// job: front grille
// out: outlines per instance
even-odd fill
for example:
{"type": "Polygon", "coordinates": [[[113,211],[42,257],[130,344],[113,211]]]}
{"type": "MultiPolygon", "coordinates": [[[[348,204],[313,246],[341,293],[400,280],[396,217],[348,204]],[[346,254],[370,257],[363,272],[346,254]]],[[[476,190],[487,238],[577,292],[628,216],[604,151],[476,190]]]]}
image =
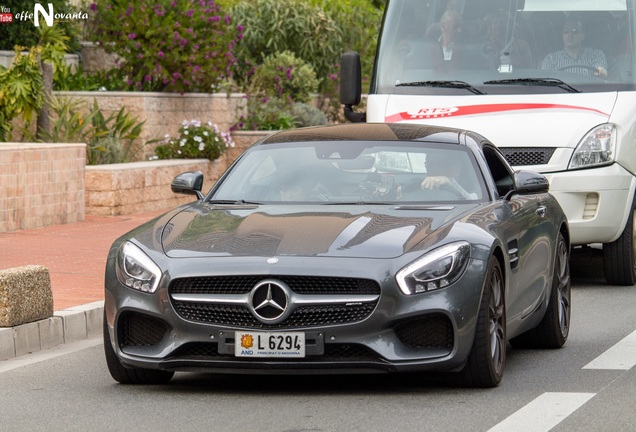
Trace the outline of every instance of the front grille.
{"type": "Polygon", "coordinates": [[[119,318],[118,325],[118,338],[120,346],[150,346],[159,343],[163,337],[167,329],[166,323],[156,318],[136,313],[125,313],[119,318]]]}
{"type": "Polygon", "coordinates": [[[380,288],[376,282],[366,279],[308,276],[254,275],[256,276],[225,276],[182,278],[173,280],[170,285],[170,294],[246,294],[259,282],[265,279],[276,279],[286,283],[293,291],[299,294],[336,294],[371,295],[380,293],[380,288]]]}
{"type": "MultiPolygon", "coordinates": [[[[325,344],[325,349],[324,354],[293,359],[294,362],[301,362],[305,361],[314,362],[348,362],[352,361],[357,362],[378,362],[383,360],[375,352],[364,346],[353,344],[331,344],[325,344]]],[[[237,358],[231,354],[218,354],[218,343],[190,343],[181,347],[167,358],[167,360],[184,360],[203,361],[210,360],[245,361],[245,359],[237,358]]],[[[268,361],[279,361],[288,363],[291,359],[265,359],[268,361]]]]}
{"type": "Polygon", "coordinates": [[[175,311],[184,319],[201,323],[256,329],[307,328],[326,325],[348,324],[364,320],[371,314],[377,304],[380,293],[380,287],[375,281],[366,279],[308,276],[255,275],[257,276],[218,276],[175,279],[170,285],[170,298],[175,311]],[[312,304],[309,297],[309,303],[297,307],[284,322],[273,324],[266,324],[256,319],[249,309],[247,304],[235,304],[219,302],[198,302],[192,299],[176,300],[173,296],[178,294],[193,295],[230,295],[243,296],[247,294],[260,282],[266,279],[275,279],[285,283],[294,293],[306,296],[333,296],[333,303],[312,304]],[[354,301],[349,304],[337,301],[342,296],[378,296],[374,301],[354,301]]]}
{"type": "Polygon", "coordinates": [[[378,302],[355,305],[320,305],[299,307],[283,323],[272,325],[267,325],[257,320],[250,312],[247,307],[241,306],[180,302],[172,300],[178,314],[184,318],[196,322],[229,326],[237,326],[247,328],[277,329],[286,328],[306,328],[317,326],[354,323],[362,320],[369,316],[378,302]]]}
{"type": "Polygon", "coordinates": [[[510,165],[515,166],[543,165],[548,164],[550,159],[555,151],[555,148],[500,148],[500,150],[510,165]]]}
{"type": "Polygon", "coordinates": [[[452,350],[454,343],[453,327],[448,317],[442,314],[432,314],[405,322],[397,326],[394,330],[401,342],[408,346],[416,348],[440,348],[452,350]]]}

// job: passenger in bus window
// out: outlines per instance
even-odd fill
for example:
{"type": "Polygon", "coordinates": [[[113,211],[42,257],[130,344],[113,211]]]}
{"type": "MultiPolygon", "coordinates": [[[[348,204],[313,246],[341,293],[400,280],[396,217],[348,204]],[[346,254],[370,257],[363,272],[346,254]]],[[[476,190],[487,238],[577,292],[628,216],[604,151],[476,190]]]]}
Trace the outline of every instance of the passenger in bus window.
{"type": "Polygon", "coordinates": [[[457,42],[458,37],[461,30],[461,20],[459,15],[453,10],[447,10],[442,16],[440,20],[441,34],[438,41],[443,53],[444,61],[452,61],[453,51],[457,42]]]}
{"type": "Polygon", "coordinates": [[[524,40],[518,37],[516,26],[514,20],[505,13],[500,13],[495,15],[491,14],[484,18],[484,24],[487,30],[487,38],[486,43],[487,51],[491,51],[497,66],[506,64],[521,68],[532,68],[536,67],[532,52],[528,43],[524,40]]]}
{"type": "Polygon", "coordinates": [[[540,69],[565,71],[605,78],[608,74],[607,69],[607,62],[605,54],[600,50],[582,46],[585,36],[581,20],[569,18],[565,21],[563,29],[563,39],[564,49],[548,54],[543,61],[540,69]]]}

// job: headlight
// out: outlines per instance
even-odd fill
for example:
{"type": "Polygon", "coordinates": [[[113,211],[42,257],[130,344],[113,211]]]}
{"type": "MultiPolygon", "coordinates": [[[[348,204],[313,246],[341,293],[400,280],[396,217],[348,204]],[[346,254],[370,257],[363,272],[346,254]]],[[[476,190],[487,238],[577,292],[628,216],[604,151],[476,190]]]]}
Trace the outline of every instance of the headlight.
{"type": "Polygon", "coordinates": [[[585,168],[610,164],[614,161],[616,148],[616,127],[612,124],[607,124],[596,127],[592,130],[584,137],[575,150],[570,161],[569,169],[585,168]]]}
{"type": "Polygon", "coordinates": [[[121,283],[131,288],[144,292],[151,293],[155,292],[161,276],[161,272],[159,268],[140,248],[129,242],[125,242],[119,249],[117,257],[116,273],[118,278],[121,283]]]}
{"type": "Polygon", "coordinates": [[[466,242],[456,242],[441,247],[430,252],[402,269],[397,273],[396,278],[400,289],[407,295],[421,293],[447,287],[459,279],[463,273],[470,257],[470,245],[466,242]]]}

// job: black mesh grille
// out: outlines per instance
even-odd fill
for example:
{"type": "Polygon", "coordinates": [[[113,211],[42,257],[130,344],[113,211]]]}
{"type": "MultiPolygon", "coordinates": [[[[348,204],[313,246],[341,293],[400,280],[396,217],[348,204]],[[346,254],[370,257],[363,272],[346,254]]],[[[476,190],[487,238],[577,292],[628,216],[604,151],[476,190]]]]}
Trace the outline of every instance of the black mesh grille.
{"type": "MultiPolygon", "coordinates": [[[[302,306],[296,309],[284,322],[274,325],[266,325],[256,319],[245,305],[213,304],[199,302],[176,300],[171,296],[171,301],[177,313],[185,319],[196,322],[228,326],[238,326],[246,328],[264,328],[268,329],[289,328],[305,328],[324,325],[345,324],[362,321],[371,314],[378,301],[354,303],[350,305],[336,304],[302,306]]],[[[380,286],[374,281],[365,279],[307,276],[256,275],[258,276],[224,276],[175,279],[170,286],[170,294],[184,294],[237,295],[246,294],[264,279],[276,279],[285,283],[296,293],[304,295],[380,295],[380,286]]]]}
{"type": "Polygon", "coordinates": [[[293,291],[299,294],[346,294],[371,295],[380,293],[380,288],[376,282],[367,279],[305,276],[254,275],[256,276],[228,276],[185,278],[173,280],[170,285],[170,294],[244,294],[250,291],[256,284],[264,279],[276,279],[286,283],[293,291]]]}
{"type": "Polygon", "coordinates": [[[500,150],[509,164],[513,166],[542,165],[548,164],[556,148],[500,148],[500,150]]]}
{"type": "Polygon", "coordinates": [[[452,351],[454,343],[453,329],[452,324],[448,318],[441,314],[434,314],[423,317],[414,320],[402,323],[395,328],[395,332],[397,336],[405,345],[417,348],[444,348],[452,351]]]}
{"type": "Polygon", "coordinates": [[[291,328],[297,328],[358,322],[369,316],[378,302],[350,305],[330,305],[306,306],[296,309],[284,323],[273,325],[266,325],[257,320],[246,307],[241,306],[208,304],[173,301],[177,313],[186,319],[197,322],[218,324],[216,325],[236,326],[248,328],[264,328],[268,329],[291,328]]]}
{"type": "MultiPolygon", "coordinates": [[[[341,361],[366,361],[377,362],[383,360],[375,352],[363,346],[354,344],[325,344],[325,350],[323,355],[312,356],[308,356],[303,359],[294,359],[295,362],[312,361],[310,362],[322,361],[326,362],[341,361]]],[[[233,354],[218,354],[218,343],[189,343],[180,348],[171,355],[167,360],[198,360],[203,361],[207,360],[222,359],[228,361],[235,359],[240,361],[245,359],[237,359],[233,354]]],[[[278,361],[289,362],[289,359],[281,359],[278,361]]],[[[277,361],[277,359],[267,359],[267,361],[277,361]]]]}
{"type": "Polygon", "coordinates": [[[121,346],[147,346],[154,345],[160,342],[165,333],[167,328],[164,322],[155,318],[140,314],[126,313],[121,316],[118,323],[118,338],[121,346]]]}

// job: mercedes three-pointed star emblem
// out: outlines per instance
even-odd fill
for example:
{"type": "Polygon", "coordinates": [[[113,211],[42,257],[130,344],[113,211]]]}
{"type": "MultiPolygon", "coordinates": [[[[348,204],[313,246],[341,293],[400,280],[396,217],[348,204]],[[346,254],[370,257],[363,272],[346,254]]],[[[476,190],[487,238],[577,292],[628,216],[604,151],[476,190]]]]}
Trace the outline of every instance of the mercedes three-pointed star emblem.
{"type": "Polygon", "coordinates": [[[263,322],[270,323],[277,322],[286,317],[289,305],[289,295],[290,291],[289,287],[281,281],[269,280],[265,280],[258,283],[252,290],[250,294],[250,302],[249,300],[250,309],[256,318],[263,322]]]}

